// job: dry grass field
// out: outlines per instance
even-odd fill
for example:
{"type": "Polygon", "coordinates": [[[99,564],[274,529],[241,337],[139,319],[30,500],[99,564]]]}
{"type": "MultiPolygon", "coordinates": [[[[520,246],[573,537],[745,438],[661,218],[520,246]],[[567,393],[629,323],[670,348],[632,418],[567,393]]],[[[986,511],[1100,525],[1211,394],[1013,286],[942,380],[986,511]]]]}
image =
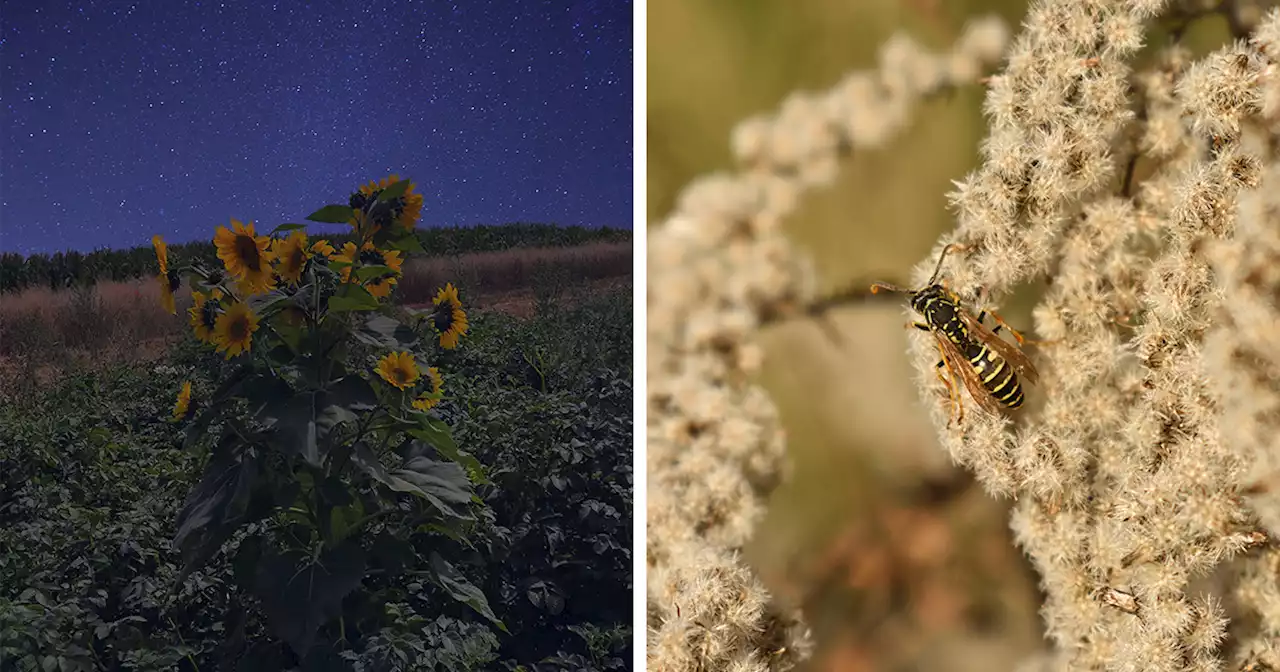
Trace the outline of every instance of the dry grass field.
{"type": "MultiPolygon", "coordinates": [[[[103,282],[91,288],[59,291],[36,287],[12,294],[0,294],[0,398],[42,385],[66,371],[87,366],[155,359],[186,330],[185,309],[191,304],[189,295],[178,296],[179,318],[166,314],[160,305],[157,285],[148,279],[129,282],[103,282]]],[[[633,268],[631,243],[594,243],[575,247],[528,248],[411,260],[405,267],[398,299],[409,306],[429,303],[437,290],[449,281],[459,288],[467,310],[500,310],[526,317],[534,313],[540,302],[560,302],[608,291],[627,281],[633,268]]]]}

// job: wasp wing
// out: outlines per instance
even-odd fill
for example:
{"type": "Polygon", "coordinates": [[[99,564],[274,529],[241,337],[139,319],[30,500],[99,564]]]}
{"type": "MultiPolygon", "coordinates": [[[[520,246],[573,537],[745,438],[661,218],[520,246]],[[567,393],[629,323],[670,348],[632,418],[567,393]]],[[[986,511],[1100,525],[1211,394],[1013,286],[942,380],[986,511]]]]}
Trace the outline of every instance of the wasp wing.
{"type": "Polygon", "coordinates": [[[942,353],[946,367],[952,372],[953,376],[959,377],[972,398],[985,410],[994,415],[999,415],[1000,407],[996,400],[981,382],[976,371],[954,342],[938,331],[932,331],[942,353]]]}
{"type": "Polygon", "coordinates": [[[961,311],[962,318],[972,335],[1013,366],[1015,372],[1024,379],[1033,384],[1038,381],[1038,372],[1024,352],[1017,346],[1005,340],[984,325],[966,311],[961,311]]]}

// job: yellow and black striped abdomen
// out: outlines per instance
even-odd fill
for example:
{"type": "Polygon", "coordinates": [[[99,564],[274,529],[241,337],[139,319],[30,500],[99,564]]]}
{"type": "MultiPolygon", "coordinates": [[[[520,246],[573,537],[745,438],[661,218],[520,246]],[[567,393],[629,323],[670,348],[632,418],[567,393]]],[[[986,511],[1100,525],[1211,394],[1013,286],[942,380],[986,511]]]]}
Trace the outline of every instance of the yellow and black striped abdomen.
{"type": "Polygon", "coordinates": [[[1000,403],[1011,409],[1018,409],[1024,401],[1023,391],[1011,365],[985,345],[971,342],[965,353],[970,363],[974,368],[987,391],[1000,403]]]}

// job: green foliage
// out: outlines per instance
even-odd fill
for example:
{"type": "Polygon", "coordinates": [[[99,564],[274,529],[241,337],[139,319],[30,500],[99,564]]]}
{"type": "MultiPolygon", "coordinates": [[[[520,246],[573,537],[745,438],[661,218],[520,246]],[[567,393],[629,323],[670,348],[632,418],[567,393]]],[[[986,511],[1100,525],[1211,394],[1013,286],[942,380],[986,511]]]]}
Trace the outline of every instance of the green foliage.
{"type": "Polygon", "coordinates": [[[0,669],[128,670],[345,669],[363,670],[622,669],[630,659],[631,421],[631,330],[629,293],[568,310],[551,309],[530,322],[494,315],[477,315],[462,348],[429,354],[444,372],[446,400],[430,412],[371,422],[367,387],[380,409],[394,402],[382,383],[344,383],[377,352],[423,342],[393,314],[373,313],[351,327],[357,339],[323,383],[306,392],[309,404],[273,402],[258,371],[234,378],[244,365],[187,341],[163,364],[148,370],[116,370],[66,379],[48,394],[0,409],[0,669]],[[194,381],[196,405],[210,416],[185,428],[169,421],[174,395],[185,379],[194,381]],[[546,387],[531,386],[509,366],[512,352],[525,352],[542,369],[546,387]],[[238,423],[264,440],[252,450],[225,437],[238,423]],[[214,411],[237,383],[244,397],[214,411]],[[365,441],[356,441],[361,423],[370,425],[365,441]],[[375,432],[390,432],[385,450],[375,432]]]}
{"type": "Polygon", "coordinates": [[[451,354],[449,368],[475,383],[455,389],[455,400],[440,407],[441,415],[455,426],[458,442],[474,447],[480,460],[490,465],[490,483],[477,485],[477,492],[494,511],[493,523],[477,535],[476,544],[487,550],[482,556],[483,586],[512,635],[503,650],[519,660],[545,660],[546,669],[622,669],[630,665],[632,490],[632,393],[631,304],[629,295],[620,294],[570,310],[553,310],[528,323],[496,318],[475,325],[467,349],[451,354]],[[512,353],[538,352],[543,366],[538,386],[509,366],[512,353]],[[610,644],[591,650],[582,630],[603,633],[610,644]]]}
{"type": "MultiPolygon", "coordinates": [[[[183,561],[176,584],[206,565],[233,537],[245,530],[233,575],[240,591],[257,598],[269,630],[300,660],[337,653],[333,640],[321,631],[333,622],[340,623],[339,645],[346,640],[344,602],[373,574],[371,547],[378,535],[406,544],[382,546],[397,551],[396,564],[431,568],[421,578],[503,629],[484,595],[435,550],[466,543],[481,505],[465,462],[479,479],[483,469],[453,443],[448,426],[428,413],[414,387],[435,355],[428,336],[398,323],[378,297],[390,297],[378,287],[384,277],[398,277],[398,265],[382,249],[413,234],[398,220],[406,199],[384,199],[375,191],[352,195],[353,207],[329,206],[320,212],[350,220],[364,250],[344,257],[315,252],[299,229],[284,240],[257,236],[237,223],[218,234],[227,269],[174,265],[201,298],[191,317],[218,325],[205,339],[238,365],[213,382],[214,391],[198,399],[199,408],[187,428],[184,446],[208,449],[204,472],[179,511],[174,542],[183,561]],[[429,524],[434,543],[424,549],[414,545],[416,530],[429,524]],[[262,520],[277,523],[285,533],[260,532],[247,527],[262,520]],[[373,350],[349,356],[354,341],[372,344],[373,350]]],[[[156,242],[161,267],[168,263],[163,244],[156,242]]],[[[176,418],[191,415],[181,407],[176,418]]]]}
{"type": "MultiPolygon", "coordinates": [[[[10,252],[0,254],[0,293],[16,291],[29,287],[45,287],[61,289],[104,281],[125,281],[155,275],[155,256],[150,245],[120,250],[98,250],[87,253],[71,251],[26,256],[10,252]]],[[[445,227],[417,230],[408,250],[433,256],[448,256],[521,247],[570,247],[592,242],[630,241],[632,231],[613,228],[562,227],[548,224],[515,223],[504,225],[479,225],[471,227],[445,227]]],[[[171,253],[212,267],[218,264],[215,247],[204,241],[170,245],[171,253]]],[[[336,234],[327,237],[337,247],[355,238],[330,223],[336,234]]],[[[291,223],[278,226],[272,233],[287,233],[304,225],[291,223]]]]}

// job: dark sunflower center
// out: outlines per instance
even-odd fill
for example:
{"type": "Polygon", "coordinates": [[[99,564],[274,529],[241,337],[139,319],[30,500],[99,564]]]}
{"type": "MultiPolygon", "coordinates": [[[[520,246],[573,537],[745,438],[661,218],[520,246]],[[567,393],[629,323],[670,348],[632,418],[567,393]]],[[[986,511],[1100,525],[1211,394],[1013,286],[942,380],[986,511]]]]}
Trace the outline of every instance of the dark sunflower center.
{"type": "Polygon", "coordinates": [[[301,268],[304,264],[306,260],[305,250],[300,246],[294,248],[288,260],[291,268],[301,268]]]}
{"type": "Polygon", "coordinates": [[[228,334],[230,339],[237,342],[247,340],[249,333],[249,322],[247,317],[240,316],[232,321],[228,328],[228,334]]]}
{"type": "Polygon", "coordinates": [[[167,274],[167,281],[171,292],[176,290],[180,287],[181,279],[176,270],[169,270],[167,274]]]}
{"type": "Polygon", "coordinates": [[[366,208],[366,216],[371,223],[378,227],[387,227],[398,218],[404,210],[406,203],[404,197],[399,197],[382,201],[377,200],[382,190],[374,192],[364,200],[361,207],[366,208]]]}
{"type": "Polygon", "coordinates": [[[252,236],[244,235],[237,235],[235,241],[235,249],[238,257],[250,271],[255,272],[259,271],[261,267],[261,260],[258,247],[256,242],[252,236]]]}
{"type": "Polygon", "coordinates": [[[202,324],[207,328],[212,329],[216,322],[217,315],[216,313],[217,303],[212,300],[207,300],[202,306],[200,315],[202,324]]]}
{"type": "Polygon", "coordinates": [[[447,332],[453,323],[453,313],[451,305],[446,302],[436,307],[431,319],[435,327],[441,332],[447,332]]]}
{"type": "Polygon", "coordinates": [[[382,253],[376,250],[365,250],[360,253],[359,258],[360,263],[364,265],[377,266],[386,265],[386,261],[382,253]]]}

